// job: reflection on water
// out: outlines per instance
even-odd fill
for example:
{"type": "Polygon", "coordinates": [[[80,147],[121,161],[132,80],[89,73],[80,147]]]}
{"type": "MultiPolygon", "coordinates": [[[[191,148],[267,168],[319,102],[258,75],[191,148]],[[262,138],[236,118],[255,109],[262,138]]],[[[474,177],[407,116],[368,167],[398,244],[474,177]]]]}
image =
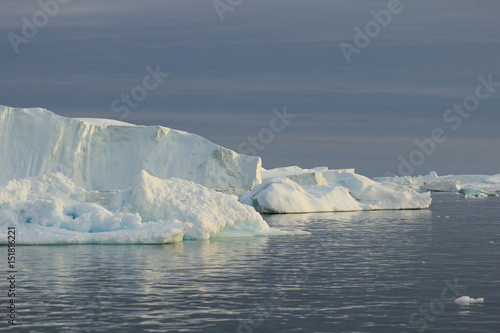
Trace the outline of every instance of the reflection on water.
{"type": "MultiPolygon", "coordinates": [[[[425,323],[429,332],[494,332],[498,328],[500,308],[499,280],[500,234],[498,198],[467,200],[462,197],[436,194],[431,210],[384,211],[275,215],[264,216],[271,226],[280,228],[308,230],[312,235],[291,237],[266,237],[221,239],[209,241],[193,241],[161,246],[146,245],[40,246],[18,247],[19,272],[18,277],[18,325],[16,332],[386,332],[417,332],[425,323]],[[421,311],[429,311],[432,301],[439,298],[446,281],[456,279],[467,288],[464,295],[486,298],[485,303],[464,308],[448,302],[438,314],[421,315],[421,311]]],[[[6,284],[2,280],[1,288],[6,291],[6,284]]],[[[0,264],[5,267],[5,257],[0,264]]]]}

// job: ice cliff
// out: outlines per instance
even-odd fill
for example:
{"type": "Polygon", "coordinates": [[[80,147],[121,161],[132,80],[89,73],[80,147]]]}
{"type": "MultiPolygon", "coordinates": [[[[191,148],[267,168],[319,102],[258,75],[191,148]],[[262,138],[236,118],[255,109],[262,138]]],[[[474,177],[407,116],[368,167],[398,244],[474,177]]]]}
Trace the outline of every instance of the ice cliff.
{"type": "Polygon", "coordinates": [[[0,181],[30,177],[59,172],[71,179],[75,184],[90,190],[106,190],[123,189],[131,186],[134,179],[143,170],[159,178],[179,177],[215,189],[224,189],[233,188],[249,190],[261,182],[260,177],[261,161],[259,157],[243,155],[217,145],[197,135],[160,126],[138,126],[116,121],[92,119],[76,119],[59,116],[45,109],[37,108],[22,109],[0,106],[0,181]]]}

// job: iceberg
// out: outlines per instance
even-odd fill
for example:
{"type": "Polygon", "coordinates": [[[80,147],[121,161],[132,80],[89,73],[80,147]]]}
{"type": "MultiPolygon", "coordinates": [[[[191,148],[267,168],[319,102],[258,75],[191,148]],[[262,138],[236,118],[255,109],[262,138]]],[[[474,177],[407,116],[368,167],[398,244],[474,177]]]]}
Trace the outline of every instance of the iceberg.
{"type": "Polygon", "coordinates": [[[454,300],[454,303],[460,305],[467,305],[479,303],[484,303],[484,298],[479,298],[475,299],[468,296],[463,296],[454,300]]]}
{"type": "MultiPolygon", "coordinates": [[[[271,228],[259,213],[295,213],[392,209],[414,209],[427,208],[431,203],[430,193],[418,193],[415,189],[389,181],[381,183],[355,173],[354,169],[330,169],[323,167],[304,169],[295,166],[267,170],[262,168],[260,157],[243,155],[217,145],[197,135],[160,126],[139,126],[111,119],[75,118],[61,117],[45,109],[37,108],[20,109],[0,106],[0,157],[4,163],[0,164],[0,225],[15,226],[19,231],[18,244],[150,244],[178,242],[184,240],[204,240],[223,237],[237,237],[310,234],[304,231],[289,231],[271,228]]],[[[5,233],[0,238],[0,244],[5,244],[7,239],[5,233]]]]}
{"type": "Polygon", "coordinates": [[[142,171],[137,177],[132,187],[116,195],[111,202],[111,207],[115,210],[139,215],[144,221],[173,220],[188,221],[193,224],[193,228],[189,229],[185,235],[185,239],[208,239],[227,229],[263,234],[267,232],[270,228],[258,212],[250,207],[240,203],[235,196],[220,193],[193,182],[175,178],[165,179],[159,179],[150,175],[146,171],[142,171]]]}
{"type": "Polygon", "coordinates": [[[193,181],[210,188],[223,190],[232,188],[249,190],[261,182],[260,175],[261,161],[259,157],[243,155],[215,144],[197,135],[160,126],[139,126],[113,120],[99,119],[78,119],[61,117],[45,109],[37,108],[22,109],[0,106],[0,155],[3,163],[0,164],[0,181],[30,177],[59,172],[64,174],[77,185],[89,190],[108,191],[130,187],[134,178],[143,170],[159,178],[167,178],[174,177],[193,181]]]}
{"type": "MultiPolygon", "coordinates": [[[[17,244],[157,244],[178,242],[184,239],[205,239],[234,236],[242,237],[257,236],[310,234],[303,231],[287,231],[271,228],[253,208],[239,203],[236,196],[224,194],[187,180],[173,178],[167,179],[158,179],[142,170],[135,178],[131,187],[124,190],[109,192],[88,191],[76,185],[68,178],[60,173],[9,181],[0,184],[0,226],[15,226],[17,231],[17,244]]],[[[0,237],[0,244],[7,244],[7,236],[4,232],[0,237]]]]}
{"type": "Polygon", "coordinates": [[[462,193],[469,197],[500,196],[500,174],[491,176],[487,175],[451,175],[439,176],[436,172],[432,171],[427,175],[396,177],[379,177],[374,179],[386,183],[392,183],[407,186],[421,192],[426,191],[439,192],[462,193]]]}
{"type": "MultiPolygon", "coordinates": [[[[251,191],[244,194],[239,198],[241,202],[252,206],[261,213],[298,213],[369,210],[390,209],[420,209],[429,207],[431,202],[430,193],[419,193],[413,189],[401,185],[388,183],[380,183],[363,176],[356,174],[351,170],[347,171],[337,172],[333,182],[323,181],[327,185],[302,185],[294,181],[289,177],[281,177],[279,172],[267,174],[268,178],[264,179],[263,183],[257,186],[251,191]],[[279,175],[274,177],[269,175],[279,175]]],[[[306,170],[303,174],[309,174],[306,170]]],[[[297,175],[299,170],[295,169],[297,175]]]]}

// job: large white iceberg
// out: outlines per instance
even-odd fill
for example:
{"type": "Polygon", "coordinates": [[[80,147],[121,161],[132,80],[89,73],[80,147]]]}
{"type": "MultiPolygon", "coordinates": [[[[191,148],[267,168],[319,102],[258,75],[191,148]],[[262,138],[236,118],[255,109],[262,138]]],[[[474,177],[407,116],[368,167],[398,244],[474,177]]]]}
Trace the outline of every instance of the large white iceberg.
{"type": "MultiPolygon", "coordinates": [[[[215,237],[304,234],[300,231],[286,231],[270,228],[259,213],[285,213],[387,209],[415,209],[428,207],[431,201],[429,193],[418,193],[410,188],[389,182],[379,183],[354,173],[353,169],[331,170],[325,167],[309,169],[290,167],[267,170],[261,168],[261,158],[238,154],[196,135],[159,126],[138,126],[113,120],[99,119],[75,119],[58,116],[44,108],[18,109],[0,106],[0,226],[18,226],[18,244],[119,243],[166,243],[189,239],[210,239],[215,237]],[[238,196],[229,193],[243,194],[238,202],[238,196]]],[[[7,241],[5,232],[0,238],[0,244],[7,241]]]]}
{"type": "Polygon", "coordinates": [[[210,188],[219,189],[237,188],[249,190],[260,182],[260,173],[261,161],[259,157],[243,155],[217,145],[197,135],[160,126],[138,126],[110,120],[80,119],[61,117],[45,109],[37,108],[23,109],[0,106],[0,181],[30,177],[59,172],[63,173],[76,184],[90,190],[108,190],[123,189],[131,186],[134,179],[142,169],[159,178],[175,177],[192,181],[210,188]]]}
{"type": "MultiPolygon", "coordinates": [[[[124,244],[136,243],[145,244],[152,244],[178,242],[184,239],[207,239],[216,237],[308,234],[300,231],[284,231],[271,228],[253,208],[238,202],[237,197],[217,192],[190,181],[173,178],[164,180],[152,176],[143,170],[135,178],[132,186],[127,189],[109,193],[89,192],[75,185],[70,179],[59,173],[18,180],[11,180],[0,184],[0,225],[6,230],[7,226],[15,226],[17,231],[17,244],[87,244],[91,243],[124,244]]],[[[0,237],[0,244],[7,243],[7,236],[4,232],[0,237]]]]}
{"type": "Polygon", "coordinates": [[[301,185],[288,177],[269,177],[251,191],[242,195],[240,201],[253,207],[261,213],[297,213],[343,211],[373,210],[380,209],[419,209],[429,207],[431,200],[430,193],[420,193],[410,188],[396,184],[386,183],[380,183],[349,171],[336,174],[333,182],[327,182],[327,185],[301,185]]]}

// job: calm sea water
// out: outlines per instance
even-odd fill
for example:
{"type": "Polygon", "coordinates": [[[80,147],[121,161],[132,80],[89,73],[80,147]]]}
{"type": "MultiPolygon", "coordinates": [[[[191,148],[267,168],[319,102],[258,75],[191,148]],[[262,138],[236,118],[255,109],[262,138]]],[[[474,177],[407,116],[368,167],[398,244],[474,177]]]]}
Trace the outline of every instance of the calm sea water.
{"type": "MultiPolygon", "coordinates": [[[[271,226],[311,231],[311,236],[187,241],[179,244],[156,246],[40,246],[18,247],[17,320],[16,332],[381,332],[500,332],[500,198],[467,199],[459,195],[437,194],[429,210],[302,214],[264,216],[271,226]],[[459,307],[451,300],[462,295],[485,298],[485,303],[459,307]]],[[[3,317],[0,330],[6,330],[6,282],[1,280],[3,317]]],[[[2,255],[1,264],[5,268],[5,259],[2,255]]]]}

